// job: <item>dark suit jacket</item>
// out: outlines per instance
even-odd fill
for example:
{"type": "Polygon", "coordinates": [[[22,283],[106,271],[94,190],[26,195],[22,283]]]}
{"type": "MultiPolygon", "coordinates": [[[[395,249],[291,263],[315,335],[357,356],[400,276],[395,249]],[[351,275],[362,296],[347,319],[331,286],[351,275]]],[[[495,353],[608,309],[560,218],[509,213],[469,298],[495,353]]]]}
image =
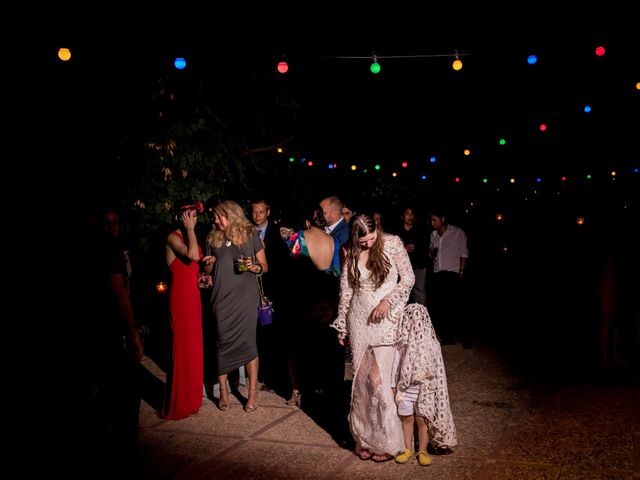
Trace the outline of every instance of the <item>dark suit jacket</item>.
{"type": "Polygon", "coordinates": [[[349,239],[349,224],[344,219],[331,231],[331,236],[338,240],[340,246],[346,244],[349,239]]]}
{"type": "Polygon", "coordinates": [[[288,265],[290,260],[289,250],[285,242],[280,235],[279,226],[269,222],[265,231],[265,235],[263,240],[265,247],[265,253],[269,267],[269,271],[263,275],[263,283],[266,295],[274,302],[278,302],[282,296],[283,288],[286,283],[288,265]]]}

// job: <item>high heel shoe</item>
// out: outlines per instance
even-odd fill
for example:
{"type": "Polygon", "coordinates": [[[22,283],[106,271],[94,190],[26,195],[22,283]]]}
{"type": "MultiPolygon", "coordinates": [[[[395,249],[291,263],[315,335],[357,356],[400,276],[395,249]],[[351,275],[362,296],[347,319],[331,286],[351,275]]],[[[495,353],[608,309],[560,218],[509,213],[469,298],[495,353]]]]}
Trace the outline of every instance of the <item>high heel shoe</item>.
{"type": "MultiPolygon", "coordinates": [[[[247,399],[247,403],[245,404],[244,409],[247,413],[251,413],[257,410],[258,407],[257,400],[253,400],[257,402],[253,404],[251,404],[249,399],[247,399]]],[[[249,387],[249,397],[251,396],[251,392],[255,392],[253,394],[257,396],[257,388],[253,388],[249,387]]]]}
{"type": "Polygon", "coordinates": [[[292,393],[292,394],[291,398],[286,401],[286,405],[287,405],[291,406],[296,405],[300,408],[301,400],[301,394],[298,389],[294,389],[292,393]]]}
{"type": "Polygon", "coordinates": [[[226,401],[223,401],[222,396],[220,396],[218,404],[218,408],[222,411],[228,411],[230,408],[230,403],[228,397],[228,395],[226,401]]]}

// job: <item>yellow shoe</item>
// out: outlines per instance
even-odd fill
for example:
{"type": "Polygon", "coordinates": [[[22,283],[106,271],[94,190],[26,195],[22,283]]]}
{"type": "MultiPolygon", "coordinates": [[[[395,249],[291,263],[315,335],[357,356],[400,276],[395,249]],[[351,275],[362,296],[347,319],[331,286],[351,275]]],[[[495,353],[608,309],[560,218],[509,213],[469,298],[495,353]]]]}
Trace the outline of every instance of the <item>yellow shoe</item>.
{"type": "Polygon", "coordinates": [[[417,457],[419,465],[423,466],[427,466],[430,465],[432,460],[426,452],[419,452],[417,457]]]}
{"type": "Polygon", "coordinates": [[[411,457],[413,456],[413,452],[408,449],[400,453],[395,456],[395,462],[400,464],[404,464],[408,462],[411,457]]]}

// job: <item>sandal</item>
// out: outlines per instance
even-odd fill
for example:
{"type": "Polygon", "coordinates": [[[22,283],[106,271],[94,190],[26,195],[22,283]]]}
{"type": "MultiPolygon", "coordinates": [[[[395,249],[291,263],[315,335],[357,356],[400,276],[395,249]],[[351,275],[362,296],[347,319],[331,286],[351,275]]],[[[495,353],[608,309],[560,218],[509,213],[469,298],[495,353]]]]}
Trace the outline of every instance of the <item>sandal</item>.
{"type": "Polygon", "coordinates": [[[373,461],[378,462],[384,462],[390,460],[395,457],[387,453],[383,454],[375,454],[371,457],[373,461]]]}
{"type": "MultiPolygon", "coordinates": [[[[244,409],[247,413],[251,413],[257,410],[258,406],[256,402],[256,404],[251,404],[249,403],[249,399],[247,399],[247,403],[244,405],[244,409]]],[[[251,392],[256,392],[257,390],[254,386],[254,388],[249,387],[249,397],[251,392]]]]}
{"type": "Polygon", "coordinates": [[[294,389],[292,393],[292,395],[290,399],[286,401],[286,405],[287,405],[291,406],[296,405],[300,408],[301,398],[301,394],[298,389],[294,389]]]}
{"type": "Polygon", "coordinates": [[[221,400],[219,400],[218,404],[218,408],[222,411],[227,411],[230,409],[230,405],[229,401],[225,402],[224,402],[221,400]]]}
{"type": "Polygon", "coordinates": [[[371,458],[373,454],[372,453],[372,452],[366,449],[363,449],[358,452],[356,452],[356,453],[361,460],[367,460],[371,458]]]}

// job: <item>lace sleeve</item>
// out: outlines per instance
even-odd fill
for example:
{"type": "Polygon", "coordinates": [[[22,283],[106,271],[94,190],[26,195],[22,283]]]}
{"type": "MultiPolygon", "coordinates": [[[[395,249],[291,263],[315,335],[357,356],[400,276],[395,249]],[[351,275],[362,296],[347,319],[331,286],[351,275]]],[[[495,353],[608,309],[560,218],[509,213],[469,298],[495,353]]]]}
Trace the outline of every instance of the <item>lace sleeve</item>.
{"type": "Polygon", "coordinates": [[[330,326],[335,329],[341,334],[347,336],[346,318],[353,293],[353,289],[349,286],[347,269],[343,267],[340,279],[340,295],[338,309],[338,315],[335,321],[330,326]]]}
{"type": "Polygon", "coordinates": [[[404,307],[408,300],[412,288],[415,282],[415,277],[411,263],[407,252],[400,238],[394,235],[388,236],[389,247],[388,251],[390,256],[389,260],[396,265],[400,280],[389,294],[384,297],[390,303],[392,308],[399,306],[404,307]]]}

